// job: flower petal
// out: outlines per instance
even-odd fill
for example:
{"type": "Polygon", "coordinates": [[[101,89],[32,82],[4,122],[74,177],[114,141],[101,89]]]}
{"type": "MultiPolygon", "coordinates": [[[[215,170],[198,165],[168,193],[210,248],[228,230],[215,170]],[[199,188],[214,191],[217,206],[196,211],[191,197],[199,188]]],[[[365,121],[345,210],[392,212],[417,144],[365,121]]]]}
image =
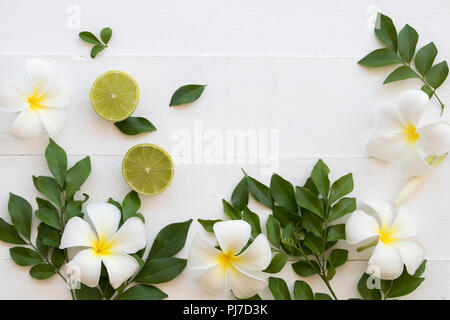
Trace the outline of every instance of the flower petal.
{"type": "Polygon", "coordinates": [[[359,209],[352,214],[346,223],[345,228],[346,236],[348,244],[355,244],[378,235],[379,225],[375,219],[359,209]]]}
{"type": "Polygon", "coordinates": [[[400,118],[405,125],[413,124],[417,129],[420,119],[422,116],[429,101],[429,96],[421,90],[404,90],[399,96],[397,100],[397,108],[400,118]]]}
{"type": "Polygon", "coordinates": [[[47,88],[43,94],[44,98],[41,104],[48,107],[56,108],[63,107],[67,106],[70,102],[71,98],[71,91],[68,82],[64,79],[59,79],[54,82],[47,88]]]}
{"type": "Polygon", "coordinates": [[[99,280],[101,269],[101,261],[100,257],[95,254],[93,249],[89,249],[82,250],[76,254],[72,260],[67,264],[67,267],[70,271],[70,273],[73,273],[77,276],[79,276],[79,280],[86,285],[90,287],[94,287],[97,286],[99,280]]]}
{"type": "Polygon", "coordinates": [[[223,221],[215,223],[213,227],[216,236],[220,246],[223,252],[230,252],[234,254],[238,254],[241,250],[247,243],[250,237],[251,232],[251,228],[249,224],[242,220],[230,220],[228,221],[223,221]]]}
{"type": "Polygon", "coordinates": [[[229,281],[231,289],[236,297],[242,299],[248,298],[253,296],[267,287],[267,282],[264,280],[256,277],[237,268],[230,268],[228,272],[229,277],[229,281]]]}
{"type": "Polygon", "coordinates": [[[216,265],[205,272],[201,275],[195,278],[194,281],[196,283],[209,293],[216,294],[222,294],[226,291],[227,277],[227,273],[221,265],[216,265]]]}
{"type": "Polygon", "coordinates": [[[403,173],[409,176],[421,176],[430,173],[432,167],[426,162],[424,158],[419,152],[418,148],[413,147],[409,147],[400,162],[400,166],[403,173]]]}
{"type": "Polygon", "coordinates": [[[139,265],[136,260],[132,257],[126,254],[118,253],[114,253],[104,256],[102,256],[102,260],[106,267],[110,281],[111,285],[116,290],[121,284],[127,280],[139,269],[139,265]]]}
{"type": "Polygon", "coordinates": [[[417,227],[411,218],[404,209],[400,209],[396,216],[392,225],[392,237],[397,239],[399,238],[406,239],[414,237],[417,235],[417,227]]]}
{"type": "Polygon", "coordinates": [[[362,210],[375,218],[378,222],[380,226],[388,229],[390,228],[394,220],[394,216],[392,212],[392,207],[388,204],[384,202],[378,201],[366,201],[368,202],[361,203],[360,206],[362,210]]]}
{"type": "Polygon", "coordinates": [[[60,249],[64,249],[70,247],[76,247],[81,246],[90,247],[98,240],[96,235],[89,224],[89,223],[79,217],[72,217],[67,223],[62,236],[60,245],[60,249]]]}
{"type": "Polygon", "coordinates": [[[384,135],[396,133],[400,133],[404,125],[400,119],[396,110],[396,109],[389,105],[384,105],[386,106],[379,107],[375,109],[374,129],[378,134],[384,135]]]}
{"type": "Polygon", "coordinates": [[[397,161],[401,159],[405,152],[407,148],[403,135],[399,133],[386,136],[379,137],[373,138],[368,142],[367,147],[367,151],[369,154],[371,156],[384,161],[397,161]]]}
{"type": "Polygon", "coordinates": [[[19,83],[12,81],[5,81],[0,86],[0,109],[9,112],[16,112],[24,110],[28,107],[27,94],[25,88],[19,83]]]}
{"type": "Polygon", "coordinates": [[[53,68],[50,63],[44,60],[36,58],[32,58],[27,60],[27,65],[28,71],[34,92],[35,91],[43,92],[53,82],[55,77],[53,68]]]}
{"type": "Polygon", "coordinates": [[[21,112],[11,125],[10,132],[14,137],[21,139],[30,139],[34,138],[40,134],[41,128],[41,121],[37,112],[27,108],[21,112]]]}
{"type": "Polygon", "coordinates": [[[398,240],[392,244],[399,250],[403,262],[406,266],[408,274],[414,274],[423,261],[425,256],[425,251],[421,244],[415,241],[409,240],[398,240]]]}
{"type": "Polygon", "coordinates": [[[146,233],[144,224],[140,218],[136,217],[133,217],[128,219],[112,237],[110,240],[112,244],[112,251],[117,252],[134,253],[142,249],[146,246],[146,233]]]}
{"type": "Polygon", "coordinates": [[[403,270],[403,264],[401,256],[399,252],[395,246],[391,245],[387,245],[380,241],[379,241],[373,252],[371,258],[369,259],[367,273],[372,274],[381,278],[385,280],[393,280],[397,278],[402,274],[403,270]]]}
{"type": "Polygon", "coordinates": [[[115,206],[111,204],[107,203],[91,203],[86,207],[87,214],[95,228],[95,229],[100,240],[104,240],[105,241],[111,239],[111,238],[117,230],[120,222],[121,216],[120,210],[115,206]]]}
{"type": "Polygon", "coordinates": [[[446,153],[450,150],[450,127],[449,123],[445,122],[437,122],[425,126],[418,129],[417,132],[419,136],[418,144],[427,155],[442,155],[446,153]]]}
{"type": "Polygon", "coordinates": [[[192,244],[190,248],[188,262],[189,267],[193,269],[205,269],[210,268],[218,264],[218,258],[221,254],[221,252],[215,248],[198,234],[196,234],[193,240],[192,244]]]}
{"type": "Polygon", "coordinates": [[[270,245],[265,235],[261,233],[256,238],[252,243],[242,254],[238,256],[234,264],[241,269],[248,271],[261,271],[267,268],[271,261],[272,255],[270,245]]]}
{"type": "Polygon", "coordinates": [[[66,120],[66,115],[65,111],[56,109],[48,108],[39,108],[38,111],[41,120],[48,133],[51,138],[58,136],[64,127],[66,120]]]}

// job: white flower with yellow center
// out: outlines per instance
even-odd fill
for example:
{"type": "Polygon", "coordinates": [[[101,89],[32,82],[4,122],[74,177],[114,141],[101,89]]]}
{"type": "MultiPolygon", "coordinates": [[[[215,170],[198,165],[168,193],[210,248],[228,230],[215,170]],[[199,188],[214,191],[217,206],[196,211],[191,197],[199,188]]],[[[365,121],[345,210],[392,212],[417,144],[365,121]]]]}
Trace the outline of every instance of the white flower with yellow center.
{"type": "Polygon", "coordinates": [[[269,242],[264,234],[259,234],[247,249],[243,250],[249,240],[251,233],[251,228],[249,224],[242,220],[234,220],[215,223],[213,228],[219,244],[221,251],[217,249],[207,241],[196,234],[190,250],[188,264],[190,268],[203,271],[201,275],[195,278],[195,282],[211,293],[218,294],[222,294],[231,289],[236,297],[241,298],[248,298],[258,293],[267,286],[267,282],[254,274],[266,269],[271,260],[271,250],[269,242]]]}
{"type": "Polygon", "coordinates": [[[390,205],[380,202],[361,205],[363,210],[357,210],[351,215],[346,224],[346,232],[347,242],[351,244],[356,244],[364,241],[367,244],[360,248],[367,248],[375,246],[375,248],[370,259],[369,258],[367,273],[373,273],[382,279],[391,280],[398,278],[402,273],[404,264],[409,274],[413,274],[424,260],[424,250],[420,243],[414,240],[416,233],[415,227],[401,209],[394,217],[390,205]]]}
{"type": "Polygon", "coordinates": [[[402,170],[407,174],[411,176],[418,176],[423,175],[429,172],[431,167],[425,159],[430,155],[439,156],[447,153],[450,149],[450,126],[447,122],[441,121],[429,124],[419,127],[421,119],[429,100],[428,96],[422,90],[406,90],[400,94],[395,107],[391,106],[380,107],[376,110],[375,119],[375,137],[368,142],[367,149],[370,155],[382,160],[387,161],[399,162],[402,170]]]}
{"type": "Polygon", "coordinates": [[[61,132],[64,126],[66,118],[66,114],[61,108],[67,106],[70,102],[71,95],[68,83],[63,79],[56,79],[54,73],[52,66],[44,60],[34,58],[27,60],[27,66],[29,75],[31,82],[31,90],[28,90],[19,83],[12,81],[3,82],[0,86],[0,109],[9,112],[20,112],[10,129],[10,133],[14,136],[21,139],[31,139],[39,135],[43,124],[50,137],[54,138],[61,132]]]}
{"type": "Polygon", "coordinates": [[[119,209],[113,205],[106,203],[92,203],[87,206],[87,215],[91,224],[79,217],[74,217],[69,220],[66,226],[62,236],[60,247],[62,249],[73,247],[80,247],[81,249],[66,266],[71,267],[76,267],[79,271],[80,281],[86,285],[92,287],[98,286],[102,262],[106,267],[112,287],[116,289],[125,281],[131,277],[139,268],[138,262],[130,255],[142,249],[146,246],[146,234],[144,224],[141,219],[134,217],[128,219],[119,229],[119,225],[121,218],[121,214],[119,209]]]}

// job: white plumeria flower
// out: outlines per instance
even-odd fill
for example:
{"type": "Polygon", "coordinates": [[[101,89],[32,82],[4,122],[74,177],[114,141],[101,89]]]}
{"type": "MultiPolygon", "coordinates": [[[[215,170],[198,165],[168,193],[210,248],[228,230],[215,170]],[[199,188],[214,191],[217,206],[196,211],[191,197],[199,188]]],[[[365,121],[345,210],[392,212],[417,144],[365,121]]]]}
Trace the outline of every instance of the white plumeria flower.
{"type": "Polygon", "coordinates": [[[400,94],[395,107],[390,105],[378,108],[375,115],[375,137],[368,142],[367,149],[370,155],[379,159],[386,161],[399,162],[402,170],[407,174],[411,176],[420,176],[429,172],[431,167],[425,160],[426,157],[431,155],[438,156],[445,154],[450,150],[450,126],[447,122],[441,121],[419,127],[421,118],[429,101],[427,94],[420,90],[406,90],[400,94]]]}
{"type": "Polygon", "coordinates": [[[121,218],[120,210],[112,204],[104,203],[92,203],[87,206],[87,214],[93,226],[79,217],[74,217],[69,220],[63,233],[60,246],[61,249],[72,247],[80,247],[82,248],[67,265],[69,267],[76,267],[79,271],[80,281],[89,287],[94,287],[98,284],[101,271],[101,266],[102,262],[106,267],[112,287],[116,289],[125,281],[131,277],[139,268],[138,262],[133,257],[129,255],[143,249],[146,245],[146,234],[144,224],[138,217],[134,217],[130,218],[118,229],[121,218]]]}
{"type": "Polygon", "coordinates": [[[10,133],[14,136],[21,139],[31,139],[39,135],[43,124],[50,137],[54,138],[61,132],[64,126],[66,118],[65,112],[61,108],[67,106],[70,102],[71,95],[69,86],[65,79],[55,79],[54,71],[50,63],[40,59],[33,58],[27,60],[27,66],[29,75],[31,82],[31,90],[28,90],[19,83],[12,81],[6,81],[0,85],[0,109],[9,112],[20,112],[10,129],[10,133]]]}
{"type": "Polygon", "coordinates": [[[376,245],[368,264],[367,273],[373,273],[382,279],[391,280],[398,278],[402,273],[404,264],[408,273],[413,274],[421,264],[424,259],[424,250],[420,243],[414,240],[416,233],[416,228],[401,209],[394,217],[390,205],[382,202],[376,202],[374,203],[361,205],[363,210],[357,210],[351,215],[346,224],[346,232],[347,242],[351,244],[356,244],[365,241],[370,243],[364,247],[376,245]]]}
{"type": "Polygon", "coordinates": [[[267,286],[267,282],[253,274],[267,268],[271,260],[271,249],[268,240],[264,234],[259,234],[249,247],[244,252],[240,253],[249,240],[251,233],[251,228],[249,224],[242,220],[216,222],[213,227],[216,236],[220,247],[222,251],[217,249],[207,241],[196,234],[190,250],[188,264],[190,268],[203,271],[203,273],[194,280],[201,286],[210,293],[219,294],[227,292],[231,289],[236,297],[241,298],[248,298],[258,293],[267,286]]]}

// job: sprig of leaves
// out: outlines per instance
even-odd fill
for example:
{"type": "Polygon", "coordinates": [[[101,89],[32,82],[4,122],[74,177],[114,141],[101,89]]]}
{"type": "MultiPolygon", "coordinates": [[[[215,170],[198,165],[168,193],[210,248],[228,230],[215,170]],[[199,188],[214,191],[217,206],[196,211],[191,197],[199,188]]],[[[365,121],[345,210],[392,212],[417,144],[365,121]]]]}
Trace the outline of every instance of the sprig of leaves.
{"type": "Polygon", "coordinates": [[[290,291],[286,283],[283,279],[274,277],[269,277],[269,288],[275,300],[333,300],[331,296],[325,293],[317,292],[315,294],[309,284],[304,281],[300,280],[295,281],[293,291],[293,295],[291,295],[290,291]]]}
{"type": "Polygon", "coordinates": [[[185,85],[177,89],[172,96],[171,99],[169,106],[175,106],[187,104],[196,101],[202,94],[206,86],[207,85],[190,84],[189,85],[185,85]]]}
{"type": "Polygon", "coordinates": [[[91,50],[90,54],[91,58],[95,58],[99,52],[103,51],[109,45],[107,45],[111,38],[112,34],[112,30],[110,27],[106,27],[101,30],[100,35],[101,41],[92,33],[88,31],[83,31],[79,33],[79,35],[80,39],[90,44],[94,45],[91,50]]]}
{"type": "Polygon", "coordinates": [[[444,110],[444,104],[436,93],[436,89],[440,87],[446,79],[449,73],[449,69],[446,61],[444,61],[434,64],[438,51],[434,43],[431,42],[421,48],[416,53],[416,48],[419,36],[416,30],[408,24],[403,27],[398,34],[392,19],[385,15],[378,13],[375,28],[375,33],[377,37],[385,46],[385,48],[376,49],[357,62],[366,67],[374,68],[391,65],[401,65],[391,72],[382,84],[385,84],[412,78],[420,79],[423,83],[421,90],[425,92],[430,98],[434,95],[442,107],[442,113],[444,110]],[[414,59],[414,68],[412,63],[414,59]]]}

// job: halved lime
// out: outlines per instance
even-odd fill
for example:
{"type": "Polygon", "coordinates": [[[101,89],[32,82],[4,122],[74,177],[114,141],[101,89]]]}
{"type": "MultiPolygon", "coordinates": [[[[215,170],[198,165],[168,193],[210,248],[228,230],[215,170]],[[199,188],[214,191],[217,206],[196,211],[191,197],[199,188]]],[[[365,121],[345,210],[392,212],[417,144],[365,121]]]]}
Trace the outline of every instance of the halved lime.
{"type": "Polygon", "coordinates": [[[97,77],[91,88],[90,96],[91,104],[96,113],[104,119],[106,120],[115,122],[127,119],[135,110],[139,99],[139,89],[135,80],[127,74],[121,71],[109,71],[97,77]]]}
{"type": "Polygon", "coordinates": [[[122,173],[125,180],[130,187],[137,192],[144,195],[154,195],[162,192],[167,189],[173,179],[174,169],[172,160],[169,154],[161,148],[152,144],[139,144],[130,149],[125,156],[122,165],[122,173]]]}

